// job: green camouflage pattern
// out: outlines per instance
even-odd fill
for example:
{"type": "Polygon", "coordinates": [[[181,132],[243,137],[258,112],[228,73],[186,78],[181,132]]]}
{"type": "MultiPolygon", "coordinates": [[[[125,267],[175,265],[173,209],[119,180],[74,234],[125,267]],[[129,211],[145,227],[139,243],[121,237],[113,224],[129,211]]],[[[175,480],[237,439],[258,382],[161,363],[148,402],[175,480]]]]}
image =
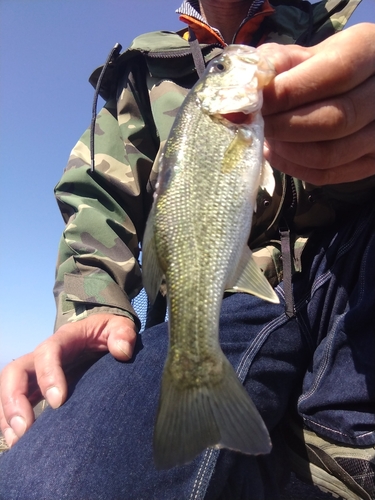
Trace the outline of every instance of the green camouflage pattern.
{"type": "MultiPolygon", "coordinates": [[[[107,71],[101,89],[101,94],[107,101],[97,118],[95,133],[95,172],[90,172],[90,130],[86,131],[72,151],[65,171],[54,191],[66,225],[60,242],[54,291],[57,305],[56,329],[66,323],[79,320],[91,314],[109,312],[133,318],[139,328],[139,321],[130,301],[142,288],[141,266],[138,259],[145,225],[150,208],[158,172],[156,159],[168,135],[178,109],[197,78],[188,42],[181,37],[181,33],[157,32],[139,36],[107,71]]],[[[312,5],[311,12],[278,2],[275,14],[271,15],[261,27],[267,35],[267,40],[285,44],[292,43],[315,43],[341,29],[360,0],[329,0],[312,5]],[[314,19],[308,40],[303,40],[308,32],[310,14],[314,19]]],[[[309,234],[314,228],[332,224],[341,206],[363,200],[372,185],[360,183],[339,187],[319,189],[296,180],[298,203],[294,224],[297,231],[295,269],[299,269],[299,257],[309,234]]],[[[275,170],[276,189],[272,199],[266,191],[259,191],[250,242],[254,255],[272,285],[276,285],[282,278],[278,222],[285,191],[285,177],[275,170]]],[[[212,59],[221,49],[214,46],[201,46],[206,61],[212,59]]],[[[93,73],[90,81],[95,84],[99,74],[100,68],[93,73]]]]}
{"type": "Polygon", "coordinates": [[[271,0],[271,4],[275,7],[276,13],[266,20],[266,28],[269,32],[266,37],[265,42],[273,42],[287,45],[297,43],[301,45],[308,46],[315,45],[335,33],[342,30],[355,9],[362,0],[330,0],[311,4],[304,2],[295,2],[294,5],[281,4],[274,6],[271,0]],[[310,30],[310,11],[313,19],[312,26],[310,30]]]}

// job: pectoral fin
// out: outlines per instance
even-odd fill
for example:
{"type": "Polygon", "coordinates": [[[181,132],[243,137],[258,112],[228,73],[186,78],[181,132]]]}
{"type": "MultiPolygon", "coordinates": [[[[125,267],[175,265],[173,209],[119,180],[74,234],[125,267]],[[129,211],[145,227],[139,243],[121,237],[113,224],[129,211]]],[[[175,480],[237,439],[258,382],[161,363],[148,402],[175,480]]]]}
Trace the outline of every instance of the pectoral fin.
{"type": "Polygon", "coordinates": [[[273,303],[279,303],[279,298],[266,278],[254,260],[251,252],[249,248],[246,246],[244,251],[235,276],[233,284],[229,284],[225,291],[234,292],[243,292],[251,294],[273,303]]]}
{"type": "Polygon", "coordinates": [[[221,170],[223,174],[229,174],[235,167],[237,163],[237,159],[241,156],[244,149],[249,147],[252,143],[253,139],[252,134],[244,129],[239,128],[236,133],[233,139],[229,145],[224,155],[222,163],[221,170]]]}
{"type": "Polygon", "coordinates": [[[146,226],[143,240],[142,251],[142,270],[143,284],[151,303],[153,304],[159,291],[163,276],[163,272],[160,266],[157,256],[154,232],[154,220],[153,211],[151,210],[146,226]]]}
{"type": "Polygon", "coordinates": [[[260,188],[264,189],[268,192],[270,196],[272,196],[274,192],[276,183],[275,184],[275,179],[273,174],[273,170],[271,166],[268,161],[264,159],[263,162],[261,174],[260,184],[260,188]]]}

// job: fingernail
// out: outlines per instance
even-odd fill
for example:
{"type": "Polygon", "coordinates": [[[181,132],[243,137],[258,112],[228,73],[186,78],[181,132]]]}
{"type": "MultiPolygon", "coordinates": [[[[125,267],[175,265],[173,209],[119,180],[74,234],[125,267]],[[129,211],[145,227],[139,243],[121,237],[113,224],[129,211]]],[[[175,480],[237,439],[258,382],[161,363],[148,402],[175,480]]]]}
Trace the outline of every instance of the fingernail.
{"type": "Polygon", "coordinates": [[[131,359],[133,353],[133,349],[131,345],[128,341],[123,340],[119,340],[116,342],[117,348],[128,358],[126,359],[131,359]]]}
{"type": "Polygon", "coordinates": [[[61,406],[62,400],[62,395],[60,391],[57,387],[52,387],[46,391],[46,398],[50,406],[54,409],[56,409],[61,406]]]}
{"type": "Polygon", "coordinates": [[[13,444],[17,438],[16,434],[15,434],[13,430],[14,429],[8,428],[4,431],[4,436],[6,443],[9,448],[12,447],[13,444]]]}
{"type": "Polygon", "coordinates": [[[17,437],[22,437],[26,430],[26,421],[20,416],[16,416],[11,419],[10,424],[11,427],[17,437]]]}

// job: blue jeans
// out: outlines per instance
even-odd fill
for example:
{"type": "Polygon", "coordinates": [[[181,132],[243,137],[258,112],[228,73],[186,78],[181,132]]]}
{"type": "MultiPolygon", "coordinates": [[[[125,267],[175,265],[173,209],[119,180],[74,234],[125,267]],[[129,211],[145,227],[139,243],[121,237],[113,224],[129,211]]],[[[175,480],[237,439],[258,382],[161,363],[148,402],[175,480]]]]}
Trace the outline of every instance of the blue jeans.
{"type": "Polygon", "coordinates": [[[139,336],[135,356],[130,363],[120,363],[108,354],[95,363],[71,389],[68,401],[58,410],[47,409],[27,433],[11,450],[0,457],[0,499],[38,500],[67,499],[71,500],[122,499],[136,500],[231,499],[257,500],[278,498],[281,483],[287,472],[280,422],[290,406],[296,406],[308,425],[327,437],[359,445],[375,443],[375,372],[373,368],[374,348],[375,267],[370,258],[375,255],[374,214],[362,210],[324,235],[313,236],[304,254],[303,273],[295,276],[296,317],[290,318],[285,315],[282,284],[277,289],[282,301],[277,306],[245,294],[229,295],[223,302],[220,323],[220,337],[222,348],[259,410],[271,433],[273,449],[270,455],[255,457],[224,450],[207,450],[190,464],[167,471],[155,471],[152,456],[152,434],[158,399],[160,379],[168,344],[166,323],[146,330],[139,336]]]}

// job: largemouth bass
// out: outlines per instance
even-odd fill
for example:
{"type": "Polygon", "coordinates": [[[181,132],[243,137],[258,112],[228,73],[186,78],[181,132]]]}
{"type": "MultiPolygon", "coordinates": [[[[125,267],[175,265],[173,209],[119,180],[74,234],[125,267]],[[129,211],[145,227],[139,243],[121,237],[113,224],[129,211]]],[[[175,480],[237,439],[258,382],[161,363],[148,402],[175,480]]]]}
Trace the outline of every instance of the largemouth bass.
{"type": "Polygon", "coordinates": [[[278,302],[277,295],[253,260],[247,245],[259,186],[262,180],[263,150],[262,88],[274,77],[274,71],[255,49],[246,46],[232,45],[210,63],[203,76],[188,94],[177,116],[159,162],[159,173],[154,200],[146,228],[143,245],[143,267],[144,285],[152,302],[156,298],[164,274],[167,282],[169,319],[169,350],[162,379],[159,407],[154,434],[154,458],[157,468],[167,468],[188,462],[207,447],[223,447],[249,454],[269,453],[271,446],[269,436],[263,421],[251,399],[239,381],[233,368],[221,350],[218,337],[219,314],[225,290],[251,293],[273,302],[278,302]]]}

